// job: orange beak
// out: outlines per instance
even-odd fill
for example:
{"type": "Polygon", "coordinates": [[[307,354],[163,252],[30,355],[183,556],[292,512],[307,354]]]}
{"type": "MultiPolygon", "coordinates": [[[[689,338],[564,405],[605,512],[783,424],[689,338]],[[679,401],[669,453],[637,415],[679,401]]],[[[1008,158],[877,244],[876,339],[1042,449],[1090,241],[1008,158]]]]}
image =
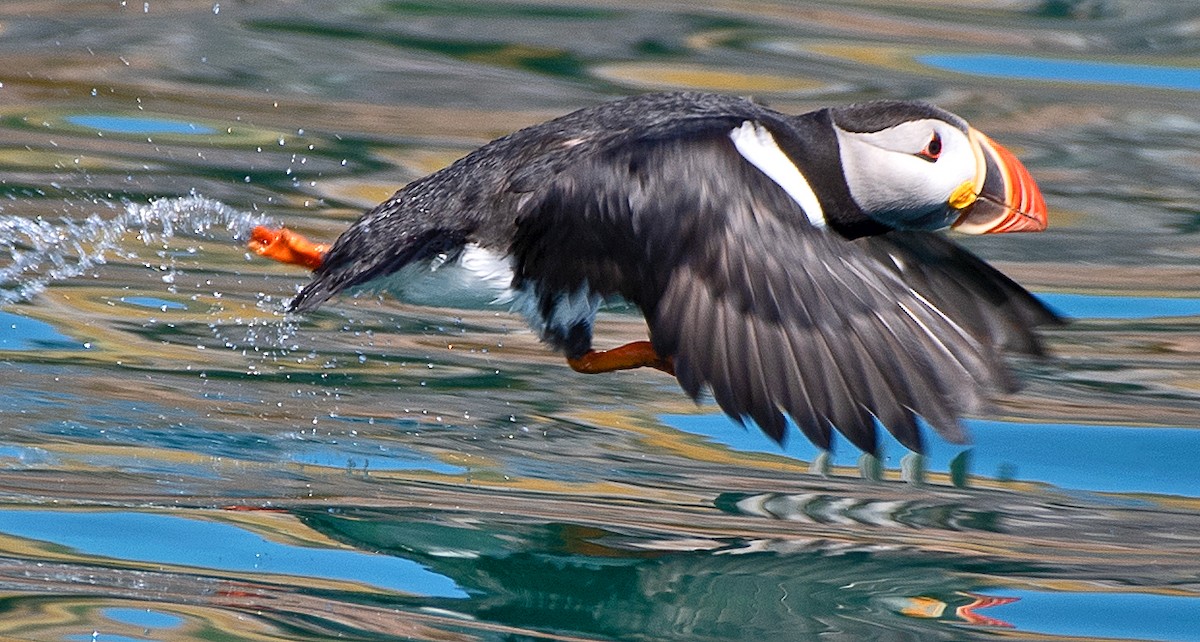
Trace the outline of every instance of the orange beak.
{"type": "Polygon", "coordinates": [[[969,135],[976,156],[977,174],[969,192],[964,200],[969,201],[962,209],[963,213],[951,227],[965,233],[976,234],[1031,231],[1043,231],[1048,225],[1047,209],[1043,196],[1029,172],[1013,154],[974,128],[970,128],[969,135]]]}

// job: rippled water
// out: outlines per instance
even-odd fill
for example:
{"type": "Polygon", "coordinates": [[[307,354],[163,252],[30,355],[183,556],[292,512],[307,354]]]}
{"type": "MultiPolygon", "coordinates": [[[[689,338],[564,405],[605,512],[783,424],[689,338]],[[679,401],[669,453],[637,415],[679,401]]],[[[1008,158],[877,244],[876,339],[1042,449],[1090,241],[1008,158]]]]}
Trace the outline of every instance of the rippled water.
{"type": "MultiPolygon", "coordinates": [[[[864,640],[1065,639],[1200,640],[1200,63],[1200,9],[1193,1],[1039,0],[689,4],[641,2],[66,2],[0,3],[0,449],[0,638],[40,640],[864,640]],[[960,113],[1022,156],[1046,192],[1053,226],[1046,234],[963,240],[1076,321],[1047,335],[1055,361],[1021,366],[1028,387],[968,423],[970,448],[935,440],[922,461],[890,442],[880,463],[862,459],[846,444],[830,457],[827,476],[808,471],[819,454],[796,438],[784,449],[733,424],[709,404],[694,407],[667,376],[639,371],[584,378],[536,343],[522,321],[474,296],[344,299],[301,319],[279,311],[306,275],[247,255],[241,244],[255,223],[285,224],[330,240],[365,207],[499,134],[612,96],[680,87],[756,95],[786,112],[879,97],[927,98],[960,113]]],[[[644,337],[643,323],[625,310],[604,312],[597,332],[603,345],[644,337]]]]}

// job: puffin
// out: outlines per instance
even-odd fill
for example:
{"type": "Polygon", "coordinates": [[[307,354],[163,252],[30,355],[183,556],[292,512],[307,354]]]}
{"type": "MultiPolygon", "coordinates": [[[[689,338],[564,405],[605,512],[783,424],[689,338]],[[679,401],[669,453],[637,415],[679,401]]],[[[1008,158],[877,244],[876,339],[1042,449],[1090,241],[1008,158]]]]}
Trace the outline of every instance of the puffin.
{"type": "Polygon", "coordinates": [[[954,114],[924,102],[886,100],[831,107],[791,116],[750,99],[709,93],[681,92],[638,95],[588,107],[494,140],[444,168],[408,184],[353,223],[331,245],[317,244],[286,228],[258,227],[248,244],[258,254],[313,270],[312,278],[287,305],[290,312],[310,312],[339,293],[384,282],[407,266],[486,253],[503,262],[510,302],[547,346],[564,354],[571,368],[585,374],[648,367],[670,374],[694,401],[707,391],[724,412],[743,427],[748,419],[781,445],[793,425],[818,448],[830,450],[836,432],[862,451],[877,455],[881,428],[914,453],[923,452],[922,420],[949,442],[967,442],[961,416],[988,412],[993,396],[1018,390],[1009,358],[1046,356],[1037,328],[1062,321],[1027,290],[943,234],[947,228],[969,234],[1040,231],[1047,226],[1047,205],[1031,174],[1013,154],[954,114]],[[602,303],[622,299],[644,315],[649,338],[607,349],[593,347],[594,322],[602,303]]]}

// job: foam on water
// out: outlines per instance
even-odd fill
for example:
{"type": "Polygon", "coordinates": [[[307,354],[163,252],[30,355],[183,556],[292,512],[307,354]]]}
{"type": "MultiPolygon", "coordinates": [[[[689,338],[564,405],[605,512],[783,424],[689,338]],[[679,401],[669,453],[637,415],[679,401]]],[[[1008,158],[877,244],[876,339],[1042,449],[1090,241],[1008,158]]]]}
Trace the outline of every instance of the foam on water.
{"type": "Polygon", "coordinates": [[[128,258],[135,255],[123,246],[125,236],[132,232],[146,245],[159,244],[173,237],[184,236],[218,239],[223,231],[232,240],[244,240],[254,226],[269,223],[268,217],[234,209],[218,201],[195,195],[186,197],[161,199],[146,204],[130,203],[115,218],[93,214],[81,219],[61,219],[56,221],[0,214],[0,305],[28,300],[45,289],[48,284],[75,277],[115,256],[128,258]]]}
{"type": "MultiPolygon", "coordinates": [[[[136,259],[138,246],[155,247],[160,259],[146,268],[162,271],[167,293],[174,295],[184,286],[174,257],[161,249],[173,239],[196,238],[242,246],[256,225],[279,225],[266,215],[239,210],[216,200],[193,194],[186,197],[164,198],[145,203],[127,203],[115,214],[98,212],[79,218],[49,219],[0,214],[0,306],[27,301],[45,290],[49,285],[75,278],[114,259],[136,259]]],[[[233,313],[218,304],[205,313],[211,335],[226,348],[267,358],[288,354],[298,348],[295,341],[296,323],[281,310],[287,297],[259,291],[255,308],[263,314],[246,314],[243,308],[233,313]]],[[[191,306],[159,298],[148,292],[145,296],[120,297],[122,303],[153,301],[162,312],[186,312],[191,306]]],[[[120,207],[99,200],[98,206],[120,207]]],[[[156,319],[149,319],[148,325],[160,322],[156,319]]]]}

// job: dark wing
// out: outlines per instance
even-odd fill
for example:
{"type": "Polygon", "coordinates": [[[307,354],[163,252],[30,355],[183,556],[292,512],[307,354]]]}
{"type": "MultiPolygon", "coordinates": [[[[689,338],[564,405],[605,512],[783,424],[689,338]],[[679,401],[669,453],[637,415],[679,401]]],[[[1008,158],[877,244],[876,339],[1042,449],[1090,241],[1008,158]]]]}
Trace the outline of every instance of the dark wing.
{"type": "Polygon", "coordinates": [[[695,398],[707,387],[723,410],[736,419],[750,418],[774,439],[782,442],[789,414],[809,439],[827,449],[835,428],[861,449],[875,453],[877,420],[911,450],[922,450],[916,416],[921,415],[948,440],[966,440],[956,416],[985,407],[987,391],[1009,388],[1002,345],[1038,352],[1031,328],[1050,314],[1018,286],[961,249],[937,236],[901,235],[851,240],[810,224],[803,210],[781,188],[739,156],[727,134],[737,122],[717,122],[682,136],[626,141],[606,152],[579,159],[550,180],[527,201],[517,235],[518,277],[558,280],[563,286],[587,281],[593,288],[623,295],[643,308],[657,352],[674,357],[679,384],[695,398]],[[588,229],[587,234],[571,236],[570,229],[588,229]]]}
{"type": "Polygon", "coordinates": [[[954,243],[942,235],[913,232],[892,232],[885,235],[861,239],[857,242],[875,259],[891,267],[911,287],[933,302],[939,309],[952,311],[954,318],[982,342],[996,345],[1014,353],[1040,357],[1045,354],[1039,338],[1031,329],[1037,326],[1064,324],[1063,320],[1020,285],[961,246],[954,243]]]}
{"type": "Polygon", "coordinates": [[[707,384],[719,405],[733,417],[749,416],[775,440],[783,437],[785,425],[780,411],[790,414],[808,438],[828,449],[833,427],[863,451],[876,452],[876,419],[914,452],[923,449],[915,416],[922,416],[949,441],[965,441],[956,417],[985,408],[987,391],[1006,388],[1009,381],[1001,350],[958,321],[954,310],[943,310],[854,243],[817,230],[771,225],[721,239],[725,251],[721,261],[684,265],[668,287],[650,324],[656,346],[674,357],[680,384],[694,397],[707,384]]]}

